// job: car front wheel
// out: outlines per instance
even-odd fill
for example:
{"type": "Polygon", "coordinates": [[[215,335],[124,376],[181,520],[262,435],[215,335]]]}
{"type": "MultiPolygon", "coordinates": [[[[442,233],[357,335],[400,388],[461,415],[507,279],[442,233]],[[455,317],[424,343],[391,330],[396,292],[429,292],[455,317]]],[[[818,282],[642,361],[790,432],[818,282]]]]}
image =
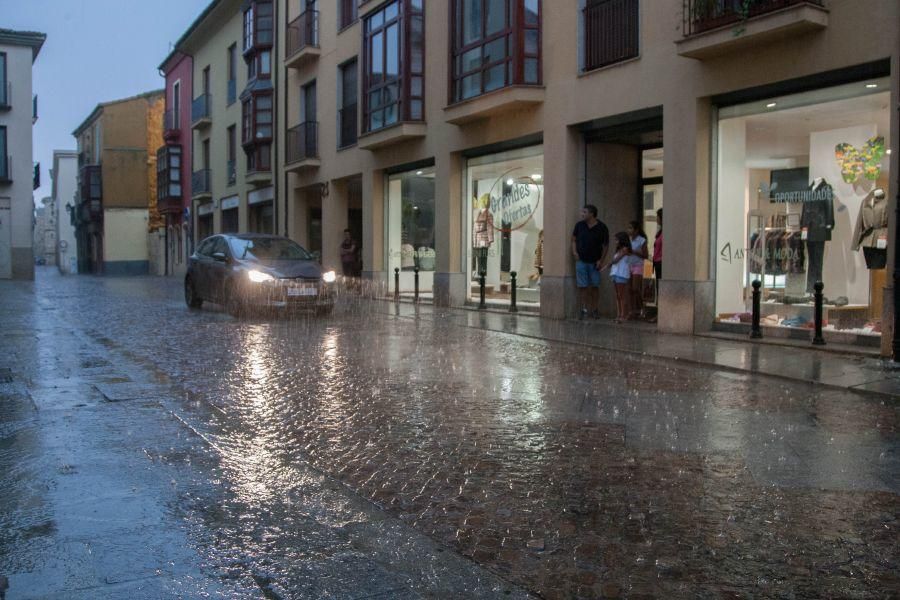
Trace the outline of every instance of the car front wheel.
{"type": "Polygon", "coordinates": [[[203,299],[197,295],[193,282],[190,278],[185,278],[184,291],[185,301],[188,307],[192,309],[197,309],[201,307],[203,303],[203,299]]]}

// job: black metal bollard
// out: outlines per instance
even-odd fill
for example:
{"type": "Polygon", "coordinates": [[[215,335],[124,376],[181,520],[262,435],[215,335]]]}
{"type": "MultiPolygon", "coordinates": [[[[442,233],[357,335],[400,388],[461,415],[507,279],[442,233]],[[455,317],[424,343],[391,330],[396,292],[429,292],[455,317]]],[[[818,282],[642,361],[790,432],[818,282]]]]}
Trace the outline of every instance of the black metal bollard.
{"type": "Polygon", "coordinates": [[[511,302],[509,312],[514,313],[518,312],[517,305],[517,272],[513,271],[510,273],[511,279],[511,302]]]}
{"type": "Polygon", "coordinates": [[[822,281],[817,281],[814,285],[814,304],[815,308],[814,319],[815,331],[812,345],[825,345],[826,343],[822,333],[823,323],[823,307],[824,297],[823,293],[824,285],[822,281]]]}
{"type": "Polygon", "coordinates": [[[753,288],[752,297],[752,322],[750,335],[751,339],[761,339],[763,336],[760,324],[761,281],[755,279],[751,284],[753,288]]]}
{"type": "Polygon", "coordinates": [[[418,304],[419,300],[419,269],[417,265],[414,269],[414,303],[418,304]]]}
{"type": "Polygon", "coordinates": [[[400,269],[395,267],[394,279],[395,287],[394,296],[394,300],[399,303],[400,297],[400,269]]]}
{"type": "Polygon", "coordinates": [[[480,296],[479,309],[486,309],[485,291],[486,279],[486,271],[481,271],[479,275],[479,282],[480,290],[479,294],[480,296]]]}

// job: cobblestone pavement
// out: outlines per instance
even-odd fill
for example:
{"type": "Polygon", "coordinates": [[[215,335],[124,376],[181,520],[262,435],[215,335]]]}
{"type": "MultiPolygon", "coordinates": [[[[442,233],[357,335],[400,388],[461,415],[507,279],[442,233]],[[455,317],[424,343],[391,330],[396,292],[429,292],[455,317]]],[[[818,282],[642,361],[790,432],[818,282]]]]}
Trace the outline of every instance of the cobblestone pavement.
{"type": "Polygon", "coordinates": [[[35,285],[0,283],[2,344],[13,349],[3,365],[13,383],[0,384],[0,485],[13,492],[0,501],[0,574],[10,575],[10,598],[85,590],[84,598],[127,593],[302,598],[331,597],[514,597],[529,592],[543,597],[900,598],[900,406],[890,399],[758,376],[695,367],[465,327],[451,320],[396,318],[380,304],[344,298],[333,318],[234,320],[213,307],[194,312],[184,309],[178,282],[155,279],[60,278],[43,269],[35,285]]]}

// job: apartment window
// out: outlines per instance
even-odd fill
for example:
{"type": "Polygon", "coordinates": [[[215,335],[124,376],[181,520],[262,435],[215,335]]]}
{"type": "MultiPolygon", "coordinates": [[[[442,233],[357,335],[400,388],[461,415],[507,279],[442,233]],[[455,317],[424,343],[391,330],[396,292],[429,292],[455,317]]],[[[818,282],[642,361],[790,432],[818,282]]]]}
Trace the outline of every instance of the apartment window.
{"type": "Polygon", "coordinates": [[[357,59],[353,58],[339,67],[340,96],[339,123],[339,148],[350,146],[357,142],[357,111],[358,107],[357,70],[357,59]]]}
{"type": "Polygon", "coordinates": [[[364,130],[373,131],[404,121],[422,120],[424,116],[424,25],[423,0],[394,0],[366,17],[364,31],[364,73],[363,90],[364,130]]]}
{"type": "Polygon", "coordinates": [[[177,129],[180,123],[181,95],[181,85],[180,81],[173,84],[172,110],[173,112],[172,123],[173,129],[177,129]]]}
{"type": "Polygon", "coordinates": [[[511,85],[532,84],[541,84],[541,0],[453,0],[452,25],[452,77],[451,102],[457,102],[511,85]]]}
{"type": "Polygon", "coordinates": [[[583,67],[585,71],[591,70],[638,56],[639,52],[639,0],[588,0],[583,12],[584,36],[583,67]]]}
{"type": "Polygon", "coordinates": [[[181,186],[182,151],[181,146],[171,145],[173,146],[164,146],[159,149],[157,159],[157,192],[158,200],[164,200],[170,198],[180,198],[182,193],[181,186]]]}
{"type": "Polygon", "coordinates": [[[236,126],[232,125],[227,128],[227,179],[228,185],[233,185],[236,181],[236,126]]]}
{"type": "Polygon", "coordinates": [[[227,104],[230,105],[236,101],[236,89],[237,59],[236,44],[232,44],[228,49],[227,54],[227,72],[228,76],[227,91],[227,104]]]}
{"type": "Polygon", "coordinates": [[[9,158],[7,154],[8,147],[7,144],[7,128],[4,126],[0,126],[0,181],[8,181],[11,179],[10,172],[9,158]]]}
{"type": "Polygon", "coordinates": [[[339,6],[339,31],[353,24],[357,19],[357,0],[338,0],[339,6]]]}
{"type": "Polygon", "coordinates": [[[249,4],[248,8],[244,11],[243,30],[243,49],[245,53],[252,49],[260,47],[271,47],[273,42],[274,10],[272,1],[254,1],[249,4]]]}
{"type": "Polygon", "coordinates": [[[11,101],[10,96],[9,84],[7,80],[7,57],[6,53],[0,53],[0,107],[8,107],[11,101]]]}

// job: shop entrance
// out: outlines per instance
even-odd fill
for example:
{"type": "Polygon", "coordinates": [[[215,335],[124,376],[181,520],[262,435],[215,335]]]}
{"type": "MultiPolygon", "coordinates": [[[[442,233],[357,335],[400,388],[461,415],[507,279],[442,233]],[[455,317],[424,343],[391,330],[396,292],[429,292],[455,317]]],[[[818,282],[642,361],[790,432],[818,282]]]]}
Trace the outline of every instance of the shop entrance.
{"type": "MultiPolygon", "coordinates": [[[[645,240],[643,245],[637,237],[635,244],[645,247],[646,259],[635,258],[631,272],[631,312],[635,320],[655,321],[657,310],[657,274],[654,269],[654,249],[657,260],[661,258],[661,225],[658,219],[663,207],[663,180],[664,176],[662,114],[661,109],[638,115],[629,115],[593,123],[585,129],[585,204],[592,204],[598,208],[598,218],[609,228],[611,244],[607,257],[607,263],[615,249],[615,233],[628,232],[630,224],[636,221],[638,234],[645,240]]],[[[616,317],[615,289],[609,282],[609,268],[603,272],[601,287],[601,316],[616,317]]]]}

